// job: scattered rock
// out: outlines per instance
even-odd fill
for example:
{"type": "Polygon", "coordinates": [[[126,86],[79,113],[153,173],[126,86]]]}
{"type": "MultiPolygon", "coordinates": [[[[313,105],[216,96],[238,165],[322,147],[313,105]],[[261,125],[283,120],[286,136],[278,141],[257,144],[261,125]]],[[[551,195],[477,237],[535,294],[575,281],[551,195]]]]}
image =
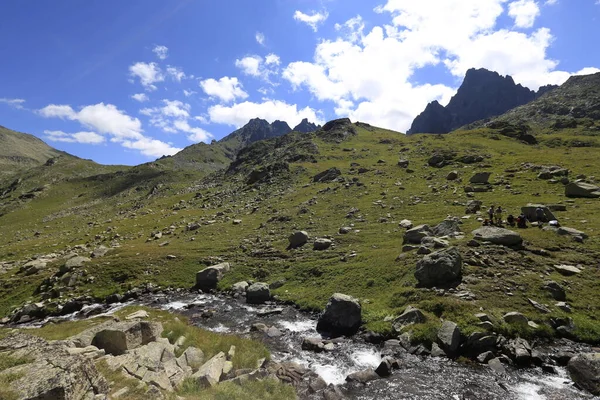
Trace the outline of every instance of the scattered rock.
{"type": "Polygon", "coordinates": [[[314,250],[319,251],[327,250],[328,248],[332,246],[333,242],[332,240],[324,238],[319,238],[314,241],[313,248],[314,250]]]}
{"type": "Polygon", "coordinates": [[[441,347],[448,356],[452,357],[456,355],[461,341],[461,333],[456,323],[449,321],[444,321],[437,334],[438,340],[441,347]]]}
{"type": "Polygon", "coordinates": [[[582,181],[577,181],[569,183],[565,187],[565,196],[573,198],[600,198],[600,187],[595,185],[586,183],[582,181]]]}
{"type": "Polygon", "coordinates": [[[512,247],[513,246],[519,246],[522,244],[523,240],[520,235],[516,232],[506,229],[497,227],[486,226],[479,228],[472,232],[476,240],[485,241],[494,244],[512,247]]]}
{"type": "Polygon", "coordinates": [[[330,182],[335,180],[339,177],[341,176],[341,171],[337,168],[334,167],[322,172],[318,174],[313,177],[313,182],[317,183],[318,182],[330,182]]]}
{"type": "Polygon", "coordinates": [[[403,313],[399,316],[393,321],[392,326],[396,332],[400,332],[404,327],[415,324],[424,323],[426,319],[425,315],[418,309],[412,306],[408,306],[403,313]]]}
{"type": "Polygon", "coordinates": [[[346,382],[357,382],[363,384],[379,379],[381,377],[372,369],[368,369],[366,370],[360,371],[349,374],[346,378],[346,382]]]}
{"type": "Polygon", "coordinates": [[[446,177],[446,179],[452,181],[458,179],[458,175],[459,176],[457,171],[450,171],[446,177]]]}
{"type": "Polygon", "coordinates": [[[242,282],[238,282],[232,285],[232,291],[236,293],[245,293],[247,289],[249,286],[248,282],[244,281],[240,281],[242,282]]]}
{"type": "Polygon", "coordinates": [[[292,248],[291,249],[300,247],[307,243],[309,239],[309,234],[305,231],[298,231],[289,236],[288,241],[289,239],[289,248],[292,248]]]}
{"type": "Polygon", "coordinates": [[[417,267],[414,275],[420,286],[429,287],[448,285],[454,283],[462,277],[462,258],[457,247],[452,248],[444,249],[425,256],[417,263],[417,267]]]}
{"type": "Polygon", "coordinates": [[[220,352],[209,360],[199,368],[197,372],[192,375],[192,377],[200,386],[205,388],[213,386],[217,384],[220,380],[225,364],[227,360],[224,352],[220,352]]]}
{"type": "Polygon", "coordinates": [[[399,227],[406,229],[410,229],[413,228],[413,224],[412,221],[405,219],[399,223],[399,227]]]}
{"type": "Polygon", "coordinates": [[[566,265],[555,265],[554,267],[558,273],[559,272],[561,275],[568,276],[577,275],[581,273],[580,269],[574,266],[566,265]]]}
{"type": "Polygon", "coordinates": [[[432,233],[431,229],[429,225],[420,225],[406,231],[404,234],[403,241],[404,244],[420,244],[423,238],[431,235],[432,233]]]}
{"type": "Polygon", "coordinates": [[[344,335],[349,336],[355,334],[359,329],[361,322],[361,307],[358,300],[345,294],[335,293],[329,300],[324,311],[320,316],[317,325],[317,331],[326,332],[336,336],[344,335]]]}
{"type": "Polygon", "coordinates": [[[528,321],[527,317],[521,313],[517,312],[509,312],[503,316],[504,321],[509,324],[516,325],[527,325],[528,321]]]}
{"type": "Polygon", "coordinates": [[[555,300],[560,301],[565,301],[566,299],[566,294],[565,290],[562,286],[557,283],[553,281],[547,281],[542,288],[544,290],[548,291],[555,300]]]}
{"type": "Polygon", "coordinates": [[[204,291],[208,291],[216,288],[218,282],[222,279],[224,274],[230,270],[230,264],[226,262],[220,264],[214,265],[206,268],[200,271],[196,275],[196,288],[200,289],[204,291]]]}
{"type": "Polygon", "coordinates": [[[491,173],[489,172],[479,172],[474,175],[470,178],[469,182],[473,184],[488,184],[491,173]]]}
{"type": "Polygon", "coordinates": [[[252,304],[261,304],[269,300],[270,300],[271,296],[270,292],[269,285],[265,283],[258,282],[249,286],[246,291],[246,299],[247,303],[252,304]]]}

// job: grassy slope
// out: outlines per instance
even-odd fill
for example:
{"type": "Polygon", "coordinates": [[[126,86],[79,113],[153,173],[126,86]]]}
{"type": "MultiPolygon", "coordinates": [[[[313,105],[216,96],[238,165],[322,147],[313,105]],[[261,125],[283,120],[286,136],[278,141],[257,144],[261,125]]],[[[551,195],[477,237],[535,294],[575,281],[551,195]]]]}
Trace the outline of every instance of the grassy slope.
{"type": "MultiPolygon", "coordinates": [[[[563,186],[536,179],[536,172],[521,169],[522,162],[569,167],[573,175],[597,173],[600,161],[589,148],[547,147],[558,139],[567,140],[584,136],[599,147],[598,137],[576,129],[540,136],[542,143],[534,147],[482,130],[458,132],[445,136],[420,135],[406,136],[385,130],[357,128],[358,135],[338,145],[314,139],[318,147],[317,163],[293,163],[289,179],[250,188],[230,177],[224,182],[201,182],[190,177],[180,179],[149,199],[132,189],[106,199],[83,212],[56,214],[66,206],[88,205],[102,188],[87,181],[86,197],[79,198],[82,182],[65,182],[42,199],[32,200],[29,206],[0,217],[0,260],[18,259],[83,243],[94,243],[95,234],[107,236],[107,228],[121,235],[121,247],[86,268],[97,278],[95,283],[79,290],[102,296],[145,282],[191,288],[196,272],[219,257],[233,263],[233,270],[221,283],[222,289],[243,278],[271,282],[285,278],[286,284],[274,292],[281,298],[293,300],[308,309],[321,309],[333,292],[343,292],[360,298],[364,306],[364,318],[369,329],[388,330],[384,317],[400,313],[410,303],[430,312],[432,328],[439,317],[455,320],[468,331],[475,329],[473,314],[481,309],[499,320],[504,312],[519,310],[537,322],[568,315],[553,306],[554,302],[540,287],[549,278],[565,285],[582,338],[596,342],[600,334],[598,299],[600,288],[597,262],[600,248],[599,200],[578,199],[558,216],[563,224],[586,231],[591,237],[582,245],[535,228],[521,231],[530,248],[559,248],[549,259],[526,252],[497,256],[506,262],[485,268],[465,265],[465,276],[475,277],[466,287],[478,297],[471,302],[436,295],[430,291],[415,288],[414,269],[419,256],[411,252],[401,258],[402,234],[397,223],[406,217],[416,223],[436,224],[449,215],[462,217],[467,199],[461,184],[444,180],[449,170],[457,169],[465,182],[480,167],[458,164],[440,169],[428,167],[426,161],[436,150],[453,149],[460,155],[468,153],[487,155],[493,182],[501,180],[507,169],[517,169],[510,191],[503,185],[494,186],[494,192],[475,195],[486,204],[501,204],[511,214],[529,202],[564,203],[563,186]],[[316,253],[310,247],[287,251],[287,236],[296,229],[307,230],[312,237],[331,235],[335,241],[335,249],[316,253]],[[345,188],[340,184],[312,184],[311,176],[330,167],[338,167],[346,178],[357,177],[366,186],[345,188]],[[580,264],[586,267],[580,276],[565,278],[552,271],[552,266],[559,263],[580,264]],[[337,235],[338,229],[354,222],[344,217],[353,206],[367,221],[354,223],[359,233],[337,235]],[[145,242],[152,231],[167,229],[176,225],[175,234],[158,241],[145,242]],[[541,315],[527,303],[528,297],[551,306],[552,314],[541,315]],[[217,221],[191,233],[182,228],[191,221],[217,221]],[[413,175],[395,165],[399,157],[410,159],[413,175]],[[371,170],[361,175],[351,171],[351,161],[371,170]],[[274,216],[291,217],[288,222],[267,221],[274,216]],[[232,219],[243,219],[242,225],[232,225],[232,219]],[[378,222],[390,213],[387,224],[378,222]],[[59,215],[51,220],[43,217],[48,214],[59,215]],[[354,251],[358,256],[340,259],[354,251]],[[194,199],[196,191],[202,193],[202,198],[194,199]],[[309,213],[299,213],[300,208],[307,208],[309,213]],[[32,236],[42,228],[42,236],[32,236]],[[169,253],[178,257],[167,261],[169,253]],[[186,204],[174,208],[182,199],[186,204]],[[170,245],[158,247],[165,240],[170,245]]],[[[10,272],[0,276],[0,314],[5,314],[13,307],[32,296],[33,289],[51,270],[25,279],[10,272]]],[[[467,253],[466,242],[479,223],[472,218],[464,221],[465,240],[456,243],[467,253]]]]}

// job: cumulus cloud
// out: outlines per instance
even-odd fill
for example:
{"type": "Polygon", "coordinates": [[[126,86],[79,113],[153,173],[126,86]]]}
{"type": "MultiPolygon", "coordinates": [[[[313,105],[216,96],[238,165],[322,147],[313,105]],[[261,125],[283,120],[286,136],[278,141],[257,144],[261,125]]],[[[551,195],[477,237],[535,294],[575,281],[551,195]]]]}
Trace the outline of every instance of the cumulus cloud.
{"type": "Polygon", "coordinates": [[[320,12],[312,11],[311,14],[306,14],[298,10],[294,14],[294,18],[295,20],[306,24],[312,28],[314,32],[318,32],[318,26],[326,21],[329,15],[326,11],[320,12]]]}
{"type": "Polygon", "coordinates": [[[135,78],[138,78],[140,82],[144,87],[147,90],[151,91],[156,89],[155,83],[164,81],[165,78],[163,73],[157,63],[151,62],[152,63],[137,62],[129,67],[130,74],[135,78]]]}
{"type": "Polygon", "coordinates": [[[248,97],[248,95],[243,89],[241,84],[236,77],[229,77],[225,76],[218,80],[212,79],[213,78],[204,80],[199,83],[204,92],[211,97],[220,99],[221,101],[228,102],[232,101],[238,98],[244,99],[248,97]]]}
{"type": "Polygon", "coordinates": [[[277,74],[277,67],[281,61],[278,56],[274,54],[269,54],[265,60],[261,56],[255,55],[250,55],[240,59],[236,59],[235,64],[242,72],[244,74],[270,82],[270,76],[277,74]]]}
{"type": "Polygon", "coordinates": [[[187,77],[186,76],[182,69],[178,67],[171,66],[169,65],[166,70],[167,74],[175,81],[180,82],[187,77]]]}
{"type": "Polygon", "coordinates": [[[192,95],[197,93],[197,92],[190,90],[185,90],[184,88],[183,92],[185,96],[186,97],[188,97],[192,96],[192,95]]]}
{"type": "MultiPolygon", "coordinates": [[[[141,114],[150,117],[149,121],[151,125],[158,128],[167,133],[175,134],[180,132],[187,133],[187,137],[191,142],[208,141],[213,135],[199,127],[192,127],[189,123],[191,106],[178,100],[174,100],[162,99],[163,107],[145,108],[139,111],[141,114]]],[[[195,119],[199,120],[197,116],[195,119]]]]}
{"type": "Polygon", "coordinates": [[[157,45],[152,50],[160,60],[165,60],[168,56],[168,48],[165,46],[161,45],[157,45]]]}
{"type": "MultiPolygon", "coordinates": [[[[529,33],[497,28],[498,19],[509,11],[507,0],[423,0],[417,1],[389,0],[374,11],[390,17],[390,22],[366,31],[363,19],[358,16],[336,26],[339,37],[320,41],[316,47],[313,61],[293,61],[283,69],[282,76],[296,90],[308,90],[317,100],[334,102],[335,114],[401,131],[407,130],[415,116],[422,111],[428,102],[437,100],[445,105],[456,91],[455,87],[439,84],[422,84],[414,80],[414,73],[425,67],[435,67],[451,73],[458,82],[469,68],[487,68],[505,75],[512,75],[516,81],[533,89],[549,83],[559,84],[564,82],[572,73],[557,70],[558,63],[546,55],[553,38],[549,29],[541,28],[529,33]]],[[[519,15],[526,15],[525,11],[520,11],[519,15]]],[[[518,21],[523,25],[528,21],[518,21]]]]}
{"type": "Polygon", "coordinates": [[[273,53],[271,53],[267,55],[265,59],[265,64],[270,65],[280,65],[280,57],[273,53]]]}
{"type": "Polygon", "coordinates": [[[536,1],[532,0],[518,0],[510,3],[508,8],[508,12],[509,16],[515,20],[515,26],[521,28],[531,28],[534,24],[536,19],[540,14],[540,9],[536,1]]]}
{"type": "MultiPolygon", "coordinates": [[[[131,117],[111,104],[97,103],[99,104],[84,106],[78,112],[68,105],[58,105],[52,104],[38,110],[39,115],[48,118],[59,118],[78,122],[85,127],[93,130],[98,133],[109,135],[113,143],[119,143],[125,147],[136,149],[146,156],[154,156],[171,155],[181,150],[166,143],[144,136],[141,123],[139,119],[131,117]]],[[[95,137],[87,133],[80,135],[73,134],[69,137],[80,143],[84,140],[93,141],[95,137]]]]}
{"type": "Polygon", "coordinates": [[[2,103],[6,104],[11,107],[18,109],[23,109],[23,103],[25,103],[25,99],[14,99],[4,98],[0,98],[0,103],[2,103]]]}
{"type": "Polygon", "coordinates": [[[131,95],[131,98],[139,102],[145,102],[149,100],[149,97],[144,93],[137,93],[139,94],[135,94],[131,95]]]}
{"type": "Polygon", "coordinates": [[[298,109],[297,104],[289,104],[285,102],[277,100],[267,100],[261,103],[250,102],[248,101],[231,105],[232,106],[214,105],[207,110],[212,123],[225,124],[240,127],[247,123],[250,119],[258,117],[266,120],[271,123],[276,120],[286,121],[290,126],[294,126],[301,122],[302,118],[308,118],[309,121],[320,124],[323,123],[322,113],[309,107],[298,109]]]}
{"type": "Polygon", "coordinates": [[[266,45],[265,44],[265,36],[264,34],[260,32],[256,32],[255,37],[256,42],[262,46],[266,45]]]}
{"type": "Polygon", "coordinates": [[[66,133],[62,131],[55,131],[45,130],[44,133],[46,138],[51,141],[73,143],[92,144],[92,145],[104,143],[106,138],[94,132],[88,132],[84,131],[71,134],[72,133],[66,133]]]}

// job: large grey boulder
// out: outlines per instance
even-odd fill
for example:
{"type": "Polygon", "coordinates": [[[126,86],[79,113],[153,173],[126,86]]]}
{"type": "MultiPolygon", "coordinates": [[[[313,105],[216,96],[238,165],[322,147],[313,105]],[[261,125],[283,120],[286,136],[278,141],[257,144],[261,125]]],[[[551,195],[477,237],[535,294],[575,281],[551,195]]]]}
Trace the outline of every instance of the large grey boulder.
{"type": "Polygon", "coordinates": [[[73,257],[66,261],[65,265],[65,269],[70,270],[81,267],[86,263],[91,261],[90,258],[79,256],[75,256],[77,257],[73,257]]]}
{"type": "Polygon", "coordinates": [[[162,326],[159,322],[137,321],[128,321],[126,322],[115,322],[103,327],[95,332],[91,344],[106,351],[106,353],[114,355],[120,355],[128,351],[157,340],[162,332],[162,326]]]}
{"type": "Polygon", "coordinates": [[[289,243],[289,248],[295,248],[300,247],[307,243],[309,239],[309,234],[305,231],[298,231],[290,235],[288,239],[289,243]]]}
{"type": "Polygon", "coordinates": [[[223,277],[224,274],[230,270],[230,264],[226,262],[220,264],[214,265],[206,268],[200,271],[196,275],[196,288],[206,291],[216,288],[218,283],[223,277]]]}
{"type": "Polygon", "coordinates": [[[227,360],[225,353],[220,352],[209,360],[199,368],[197,372],[192,375],[192,377],[200,386],[205,388],[213,386],[217,384],[220,380],[225,364],[227,360]]]}
{"type": "Polygon", "coordinates": [[[459,222],[453,219],[448,219],[443,221],[439,224],[432,228],[433,235],[437,237],[448,236],[455,236],[456,234],[461,232],[460,226],[459,222]]]}
{"type": "Polygon", "coordinates": [[[403,240],[403,244],[420,244],[422,239],[428,236],[432,235],[432,231],[429,225],[419,225],[415,227],[407,230],[404,235],[403,240]]]}
{"type": "Polygon", "coordinates": [[[314,241],[313,248],[314,250],[319,251],[327,250],[328,248],[332,246],[333,242],[332,240],[324,238],[319,238],[314,241]]]}
{"type": "Polygon", "coordinates": [[[507,229],[496,227],[488,226],[484,226],[472,232],[476,240],[478,240],[492,243],[492,244],[508,246],[510,247],[514,246],[518,246],[522,244],[523,240],[519,233],[507,229]]]}
{"type": "Polygon", "coordinates": [[[462,277],[462,258],[459,251],[456,247],[452,247],[429,254],[425,256],[417,263],[417,267],[414,275],[420,286],[426,287],[443,286],[454,283],[462,277]]]}
{"type": "Polygon", "coordinates": [[[252,304],[261,304],[271,299],[271,295],[269,285],[265,283],[258,282],[249,286],[246,291],[246,302],[252,304]]]}
{"type": "Polygon", "coordinates": [[[442,325],[438,331],[437,336],[441,347],[447,355],[452,357],[456,355],[461,341],[461,333],[456,323],[449,321],[444,321],[442,325]]]}
{"type": "Polygon", "coordinates": [[[344,335],[349,336],[355,334],[359,329],[361,322],[361,306],[359,300],[344,294],[336,293],[331,296],[328,302],[323,313],[319,317],[317,325],[317,330],[323,332],[329,333],[333,336],[337,336],[344,335]]]}
{"type": "Polygon", "coordinates": [[[409,326],[414,324],[425,323],[426,319],[425,315],[418,309],[412,306],[408,306],[402,314],[393,321],[392,326],[396,332],[400,332],[404,327],[409,326]]]}
{"type": "Polygon", "coordinates": [[[469,182],[473,184],[487,184],[489,183],[489,179],[491,175],[491,172],[478,172],[470,178],[469,182]]]}
{"type": "Polygon", "coordinates": [[[600,198],[600,188],[599,186],[580,181],[568,183],[565,187],[565,196],[573,198],[600,198]]]}
{"type": "Polygon", "coordinates": [[[568,371],[571,378],[574,382],[595,396],[600,396],[600,353],[588,353],[586,354],[581,354],[574,357],[570,360],[567,366],[568,371]]]}
{"type": "Polygon", "coordinates": [[[566,299],[566,294],[565,290],[561,285],[554,281],[546,281],[543,286],[542,289],[548,291],[553,298],[558,301],[565,301],[566,299]]]}
{"type": "Polygon", "coordinates": [[[4,388],[14,393],[18,399],[45,399],[68,400],[93,399],[95,395],[108,394],[109,386],[104,377],[100,374],[91,358],[76,354],[71,354],[66,346],[59,342],[48,342],[40,338],[18,332],[0,340],[0,359],[7,357],[28,360],[29,362],[0,371],[0,381],[4,382],[4,388]]]}
{"type": "Polygon", "coordinates": [[[526,326],[529,322],[527,317],[521,313],[517,312],[509,312],[504,315],[503,318],[506,323],[513,325],[519,325],[526,326]]]}
{"type": "Polygon", "coordinates": [[[543,210],[546,223],[548,221],[556,220],[556,218],[547,206],[543,205],[535,204],[526,204],[528,205],[521,208],[521,212],[526,216],[527,220],[533,222],[538,221],[537,214],[537,209],[540,208],[543,210]]]}

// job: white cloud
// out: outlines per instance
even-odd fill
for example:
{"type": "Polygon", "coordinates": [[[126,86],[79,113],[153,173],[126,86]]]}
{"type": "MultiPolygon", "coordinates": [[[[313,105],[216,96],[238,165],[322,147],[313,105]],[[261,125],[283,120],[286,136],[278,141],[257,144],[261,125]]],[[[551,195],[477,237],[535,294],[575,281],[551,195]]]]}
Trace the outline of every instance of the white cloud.
{"type": "Polygon", "coordinates": [[[545,3],[545,5],[553,5],[558,4],[559,0],[546,0],[545,3]]]}
{"type": "Polygon", "coordinates": [[[508,15],[515,19],[515,26],[521,28],[531,28],[534,24],[536,19],[540,14],[540,9],[536,1],[532,0],[518,0],[510,3],[509,8],[508,15]]]}
{"type": "Polygon", "coordinates": [[[171,66],[169,65],[166,70],[167,73],[174,81],[181,82],[181,80],[186,78],[186,76],[182,69],[178,67],[171,66]]]}
{"type": "MultiPolygon", "coordinates": [[[[67,105],[57,105],[51,104],[37,112],[41,115],[48,118],[58,118],[76,121],[84,126],[102,134],[106,134],[112,137],[110,142],[119,143],[125,147],[138,150],[145,156],[157,156],[173,154],[180,150],[164,142],[144,136],[140,120],[131,117],[111,104],[97,103],[99,104],[86,106],[77,111],[67,105]]],[[[93,143],[99,139],[92,135],[93,132],[81,132],[70,136],[53,134],[57,138],[70,138],[81,143],[93,143]]]]}
{"type": "Polygon", "coordinates": [[[60,142],[77,143],[88,144],[100,144],[105,142],[105,137],[102,136],[94,132],[88,132],[84,131],[71,134],[60,131],[53,131],[45,130],[44,133],[47,139],[51,141],[60,142]]]}
{"type": "Polygon", "coordinates": [[[255,36],[255,40],[262,46],[266,45],[265,44],[265,36],[264,34],[260,32],[256,32],[255,36]]]}
{"type": "Polygon", "coordinates": [[[152,50],[160,60],[165,60],[168,56],[168,48],[165,46],[161,45],[157,45],[152,50]]]}
{"type": "Polygon", "coordinates": [[[600,69],[595,67],[586,67],[575,73],[574,75],[587,75],[594,74],[600,72],[600,69]]]}
{"type": "Polygon", "coordinates": [[[310,15],[297,10],[294,14],[294,19],[297,21],[302,22],[306,24],[312,28],[315,33],[318,29],[318,25],[324,23],[327,19],[329,15],[326,11],[320,12],[313,11],[310,15]]]}
{"type": "Polygon", "coordinates": [[[215,97],[225,102],[229,102],[239,98],[244,99],[248,97],[248,95],[243,89],[241,84],[236,77],[229,77],[225,76],[218,80],[212,79],[208,79],[204,80],[199,83],[205,93],[211,97],[215,97]]]}
{"type": "Polygon", "coordinates": [[[160,67],[154,62],[150,63],[138,62],[129,67],[130,74],[135,77],[139,78],[140,82],[146,90],[156,90],[156,86],[153,84],[155,83],[164,81],[165,78],[160,67]]]}
{"type": "Polygon", "coordinates": [[[189,91],[184,89],[183,92],[186,97],[188,97],[192,96],[192,95],[197,93],[197,92],[190,90],[189,91]]]}
{"type": "Polygon", "coordinates": [[[266,120],[271,123],[276,120],[286,121],[290,126],[294,126],[301,122],[302,118],[307,118],[312,122],[322,124],[323,120],[321,116],[321,112],[308,107],[299,110],[296,104],[290,104],[277,100],[268,100],[261,103],[249,102],[238,103],[231,106],[217,105],[210,107],[208,110],[211,122],[230,125],[240,127],[247,123],[250,119],[258,117],[266,120]]]}
{"type": "Polygon", "coordinates": [[[23,109],[23,103],[25,103],[25,99],[14,99],[4,98],[0,98],[0,103],[3,103],[8,105],[11,107],[18,109],[23,109]]]}
{"type": "Polygon", "coordinates": [[[149,100],[149,97],[144,93],[140,93],[132,95],[131,94],[131,98],[139,102],[145,102],[149,100]]]}
{"type": "Polygon", "coordinates": [[[450,72],[458,82],[469,68],[486,68],[513,77],[515,81],[534,89],[549,83],[562,84],[572,73],[557,70],[558,63],[546,55],[554,38],[546,27],[527,33],[506,29],[499,29],[497,25],[500,17],[506,15],[508,0],[423,0],[417,1],[389,0],[375,11],[390,16],[390,23],[372,27],[368,32],[360,15],[336,27],[339,38],[322,40],[316,45],[313,62],[301,61],[292,62],[283,69],[282,76],[296,90],[308,90],[317,100],[333,102],[336,114],[388,128],[403,131],[407,130],[415,116],[423,110],[428,102],[436,100],[445,105],[455,92],[454,86],[423,84],[414,80],[414,73],[425,67],[434,67],[444,72],[450,72]]]}
{"type": "Polygon", "coordinates": [[[273,53],[271,53],[267,55],[265,59],[265,63],[268,65],[280,65],[280,57],[273,53]]]}
{"type": "Polygon", "coordinates": [[[201,128],[195,127],[190,126],[187,120],[176,120],[174,123],[174,127],[178,130],[182,132],[188,133],[187,137],[189,141],[196,142],[207,142],[213,136],[208,132],[201,128]]]}
{"type": "MultiPolygon", "coordinates": [[[[149,121],[151,125],[158,128],[167,133],[175,134],[179,132],[183,132],[188,134],[188,139],[193,142],[208,141],[212,136],[210,133],[200,128],[190,126],[189,122],[191,106],[178,100],[173,100],[163,99],[161,103],[165,104],[161,107],[140,109],[140,113],[150,117],[149,121]]],[[[193,118],[201,122],[207,122],[199,117],[193,118]]]]}

